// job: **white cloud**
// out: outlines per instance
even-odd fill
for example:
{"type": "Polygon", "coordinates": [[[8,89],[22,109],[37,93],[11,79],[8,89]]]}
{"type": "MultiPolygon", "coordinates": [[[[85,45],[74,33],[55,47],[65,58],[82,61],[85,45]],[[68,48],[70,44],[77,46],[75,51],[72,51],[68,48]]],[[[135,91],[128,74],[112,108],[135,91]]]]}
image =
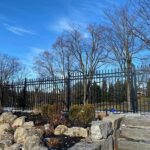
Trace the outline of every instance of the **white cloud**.
{"type": "Polygon", "coordinates": [[[25,56],[23,56],[23,60],[26,64],[31,65],[33,64],[33,61],[34,57],[35,57],[42,52],[43,52],[47,49],[38,48],[34,47],[29,47],[30,50],[26,52],[25,56]]]}
{"type": "Polygon", "coordinates": [[[38,48],[34,47],[30,47],[31,51],[31,54],[35,56],[36,55],[40,53],[45,51],[47,49],[38,48]]]}
{"type": "Polygon", "coordinates": [[[59,20],[54,23],[54,24],[49,27],[49,29],[54,31],[57,32],[61,32],[65,30],[71,30],[72,28],[71,29],[71,24],[69,20],[65,18],[60,18],[59,20]]]}
{"type": "Polygon", "coordinates": [[[21,35],[19,36],[26,34],[35,35],[36,33],[30,30],[27,30],[27,29],[16,26],[14,26],[4,23],[3,26],[4,24],[5,29],[17,35],[21,35]]]}

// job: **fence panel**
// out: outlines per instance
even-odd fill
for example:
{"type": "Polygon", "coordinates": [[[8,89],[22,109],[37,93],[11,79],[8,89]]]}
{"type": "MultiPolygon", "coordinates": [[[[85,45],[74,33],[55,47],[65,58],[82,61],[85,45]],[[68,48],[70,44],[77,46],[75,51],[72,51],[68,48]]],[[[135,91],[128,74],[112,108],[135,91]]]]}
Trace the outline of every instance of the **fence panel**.
{"type": "Polygon", "coordinates": [[[147,67],[133,68],[127,76],[126,72],[119,69],[115,69],[104,71],[96,71],[92,76],[87,74],[85,75],[79,72],[70,72],[67,77],[52,78],[36,79],[26,79],[20,82],[11,82],[4,83],[0,85],[0,101],[3,107],[5,107],[18,110],[22,109],[29,110],[40,107],[45,104],[52,104],[56,103],[62,106],[64,110],[69,110],[70,106],[75,104],[79,105],[83,105],[85,103],[89,103],[94,105],[97,111],[110,111],[115,112],[113,111],[122,112],[150,112],[150,66],[147,67]],[[127,82],[130,83],[130,97],[129,102],[127,95],[127,82]]]}

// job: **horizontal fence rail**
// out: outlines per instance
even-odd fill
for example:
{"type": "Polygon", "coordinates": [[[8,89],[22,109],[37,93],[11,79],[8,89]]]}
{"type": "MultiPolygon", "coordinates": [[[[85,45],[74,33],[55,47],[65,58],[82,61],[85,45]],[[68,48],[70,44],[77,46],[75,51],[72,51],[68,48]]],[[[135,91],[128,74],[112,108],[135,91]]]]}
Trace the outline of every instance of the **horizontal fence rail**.
{"type": "Polygon", "coordinates": [[[88,74],[84,75],[78,72],[70,72],[67,77],[52,78],[36,79],[34,80],[30,79],[26,79],[20,82],[8,82],[0,84],[0,100],[2,107],[13,110],[30,110],[41,107],[42,105],[49,104],[57,104],[61,105],[64,110],[68,110],[72,105],[82,105],[86,103],[93,104],[97,111],[127,112],[150,112],[150,69],[149,65],[144,67],[136,68],[133,67],[129,72],[118,69],[114,69],[106,71],[96,71],[92,76],[88,74]]]}

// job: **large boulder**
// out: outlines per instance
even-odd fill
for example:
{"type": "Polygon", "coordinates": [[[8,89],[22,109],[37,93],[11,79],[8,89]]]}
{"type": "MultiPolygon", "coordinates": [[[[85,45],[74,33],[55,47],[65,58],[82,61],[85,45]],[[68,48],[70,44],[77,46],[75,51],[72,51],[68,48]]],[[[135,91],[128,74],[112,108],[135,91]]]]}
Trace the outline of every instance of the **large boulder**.
{"type": "Polygon", "coordinates": [[[25,140],[29,135],[29,132],[26,128],[20,127],[18,128],[17,128],[14,134],[14,139],[16,143],[23,144],[25,140]]]}
{"type": "Polygon", "coordinates": [[[115,114],[108,116],[104,118],[103,117],[103,121],[108,121],[112,122],[112,127],[115,131],[116,130],[120,128],[121,121],[124,119],[125,115],[119,115],[121,114],[117,115],[119,114],[115,114]]]}
{"type": "Polygon", "coordinates": [[[3,132],[7,132],[6,131],[11,129],[11,127],[9,123],[4,123],[0,124],[0,134],[5,133],[3,132]]]}
{"type": "Polygon", "coordinates": [[[94,140],[99,140],[104,138],[105,140],[112,132],[112,123],[108,121],[92,121],[91,130],[91,138],[94,140]]]}
{"type": "Polygon", "coordinates": [[[5,150],[20,150],[21,146],[21,144],[16,143],[10,146],[5,148],[5,150]]]}
{"type": "Polygon", "coordinates": [[[43,146],[38,145],[36,146],[35,146],[31,149],[34,150],[47,150],[47,148],[43,146]]]}
{"type": "Polygon", "coordinates": [[[13,134],[8,132],[2,132],[4,133],[0,133],[0,141],[5,140],[9,140],[13,141],[13,134]]]}
{"type": "Polygon", "coordinates": [[[42,127],[31,127],[33,128],[28,128],[28,132],[29,130],[30,135],[36,135],[40,137],[44,134],[44,128],[42,127]]]}
{"type": "Polygon", "coordinates": [[[33,135],[31,136],[29,136],[25,139],[23,148],[26,150],[32,150],[34,147],[39,145],[40,144],[40,140],[39,136],[33,135]]]}
{"type": "Polygon", "coordinates": [[[6,139],[4,140],[2,140],[0,141],[0,145],[3,145],[5,147],[11,146],[12,144],[12,140],[6,139]]]}
{"type": "Polygon", "coordinates": [[[88,136],[88,132],[87,129],[80,127],[73,127],[71,128],[67,128],[69,129],[65,131],[64,134],[65,135],[72,137],[82,137],[86,138],[88,136]]]}
{"type": "Polygon", "coordinates": [[[132,141],[127,139],[121,138],[119,139],[118,140],[118,149],[116,150],[150,150],[150,143],[146,143],[141,141],[132,141]]]}
{"type": "Polygon", "coordinates": [[[144,128],[138,127],[122,127],[121,130],[120,136],[125,138],[130,139],[137,141],[144,141],[148,143],[150,143],[150,128],[148,127],[142,127],[144,128]]]}
{"type": "Polygon", "coordinates": [[[12,112],[5,112],[1,114],[0,117],[0,122],[3,123],[13,123],[14,121],[17,117],[17,116],[12,114],[12,112]]]}
{"type": "Polygon", "coordinates": [[[101,144],[101,150],[114,150],[113,145],[113,138],[111,134],[109,137],[108,135],[108,138],[104,141],[105,142],[101,144]]]}
{"type": "Polygon", "coordinates": [[[22,126],[23,126],[23,125],[25,121],[25,117],[23,116],[18,118],[17,118],[12,125],[13,129],[15,127],[22,126]]]}
{"type": "Polygon", "coordinates": [[[18,143],[23,144],[28,136],[33,136],[34,135],[40,137],[43,135],[44,131],[44,129],[40,128],[33,127],[31,128],[20,127],[18,128],[17,128],[14,134],[14,139],[16,143],[18,143]]]}
{"type": "Polygon", "coordinates": [[[54,134],[56,135],[60,135],[64,134],[64,131],[65,133],[68,129],[68,127],[64,125],[58,125],[55,129],[54,134]]]}

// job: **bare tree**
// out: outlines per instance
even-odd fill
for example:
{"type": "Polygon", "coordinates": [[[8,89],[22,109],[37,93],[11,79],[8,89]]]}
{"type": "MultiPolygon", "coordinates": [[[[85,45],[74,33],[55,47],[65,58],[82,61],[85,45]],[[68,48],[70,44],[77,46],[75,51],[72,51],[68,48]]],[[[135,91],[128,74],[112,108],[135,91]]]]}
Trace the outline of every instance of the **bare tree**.
{"type": "Polygon", "coordinates": [[[12,80],[14,77],[15,79],[15,77],[21,69],[21,64],[17,58],[11,57],[5,54],[0,54],[0,83],[4,83],[4,82],[12,80]]]}
{"type": "Polygon", "coordinates": [[[135,34],[133,34],[131,30],[136,26],[137,20],[136,16],[132,15],[131,14],[131,13],[128,6],[123,6],[125,7],[116,8],[115,11],[107,12],[106,13],[107,19],[108,17],[109,25],[108,23],[109,29],[109,33],[107,39],[108,43],[107,47],[111,52],[111,59],[118,63],[120,67],[125,73],[127,77],[127,93],[128,109],[131,110],[131,86],[130,71],[135,60],[137,59],[141,60],[142,58],[142,53],[144,52],[143,47],[144,47],[142,43],[140,41],[135,34]]]}
{"type": "Polygon", "coordinates": [[[57,72],[65,78],[66,74],[70,71],[71,71],[75,70],[75,66],[74,57],[71,52],[67,45],[65,38],[65,37],[62,33],[62,35],[58,37],[56,41],[53,45],[54,52],[55,56],[57,72]]]}
{"type": "Polygon", "coordinates": [[[105,38],[105,28],[99,25],[89,25],[87,29],[87,35],[89,35],[85,37],[83,33],[78,29],[73,28],[73,29],[67,32],[66,33],[66,39],[65,37],[66,46],[70,51],[74,57],[76,61],[78,67],[77,70],[82,73],[83,77],[84,93],[84,104],[89,102],[88,101],[89,95],[89,91],[92,81],[95,71],[102,66],[105,61],[106,63],[106,59],[108,55],[108,53],[105,49],[104,47],[105,43],[104,44],[105,38]]]}
{"type": "Polygon", "coordinates": [[[48,51],[45,51],[41,53],[35,58],[34,67],[35,71],[37,72],[39,76],[43,78],[44,77],[50,77],[54,78],[56,74],[55,73],[55,65],[54,56],[52,52],[48,51]]]}
{"type": "Polygon", "coordinates": [[[145,43],[146,47],[150,50],[150,1],[148,0],[138,0],[138,2],[133,1],[134,6],[135,6],[137,18],[138,18],[138,22],[137,26],[136,26],[132,29],[133,33],[145,43]]]}
{"type": "Polygon", "coordinates": [[[30,75],[31,72],[29,68],[28,68],[24,65],[20,65],[20,68],[18,72],[15,76],[14,81],[21,82],[19,81],[24,81],[26,77],[27,78],[30,77],[31,73],[30,75]]]}
{"type": "Polygon", "coordinates": [[[21,69],[21,64],[17,58],[11,57],[5,54],[0,54],[0,108],[2,105],[3,96],[4,92],[3,94],[4,87],[6,83],[6,82],[10,81],[9,82],[15,78],[21,69]]]}

